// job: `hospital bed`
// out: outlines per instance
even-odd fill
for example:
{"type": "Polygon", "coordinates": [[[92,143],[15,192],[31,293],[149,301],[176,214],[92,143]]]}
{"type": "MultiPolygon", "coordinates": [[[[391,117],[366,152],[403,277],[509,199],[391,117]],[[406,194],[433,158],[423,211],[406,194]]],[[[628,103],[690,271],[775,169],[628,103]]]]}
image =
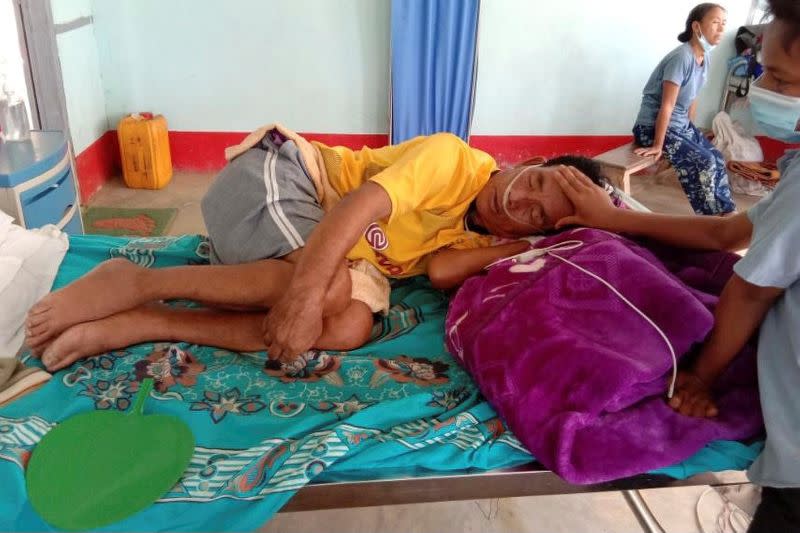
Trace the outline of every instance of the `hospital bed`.
{"type": "MultiPolygon", "coordinates": [[[[299,491],[279,512],[287,512],[400,504],[426,503],[440,501],[574,494],[609,491],[620,491],[642,527],[647,532],[663,532],[638,491],[649,489],[694,486],[711,486],[716,487],[749,483],[744,470],[728,470],[716,472],[700,472],[681,479],[664,474],[649,473],[593,485],[577,485],[568,483],[536,461],[511,468],[488,470],[468,470],[443,473],[419,470],[375,472],[369,479],[350,479],[322,476],[299,491]]],[[[623,190],[616,190],[625,205],[640,212],[650,210],[623,190]]]]}
{"type": "MultiPolygon", "coordinates": [[[[159,502],[137,515],[113,525],[113,530],[254,530],[276,512],[454,500],[622,490],[643,525],[653,521],[638,494],[639,489],[702,484],[719,485],[746,482],[742,472],[759,449],[739,443],[714,443],[679,465],[618,481],[587,486],[570,485],[535,461],[478,392],[469,375],[444,351],[442,335],[447,299],[423,280],[414,278],[394,284],[390,314],[375,326],[370,344],[347,354],[321,352],[290,368],[277,366],[260,353],[236,353],[207,346],[150,343],[111,352],[78,363],[56,374],[45,387],[0,409],[0,485],[6,487],[0,507],[0,530],[49,530],[31,509],[24,486],[24,465],[39,439],[60,420],[93,408],[126,411],[141,379],[158,377],[145,410],[178,416],[189,424],[197,439],[195,454],[183,478],[159,502]]],[[[204,263],[208,257],[208,242],[200,236],[135,239],[88,236],[71,238],[71,250],[62,263],[54,287],[61,287],[109,257],[123,257],[149,267],[204,263]]],[[[634,199],[624,198],[629,207],[643,209],[634,199]]],[[[109,472],[109,477],[124,476],[126,472],[109,472]]],[[[172,305],[192,306],[191,302],[176,302],[172,305]]],[[[23,355],[30,365],[38,362],[23,355]]]]}

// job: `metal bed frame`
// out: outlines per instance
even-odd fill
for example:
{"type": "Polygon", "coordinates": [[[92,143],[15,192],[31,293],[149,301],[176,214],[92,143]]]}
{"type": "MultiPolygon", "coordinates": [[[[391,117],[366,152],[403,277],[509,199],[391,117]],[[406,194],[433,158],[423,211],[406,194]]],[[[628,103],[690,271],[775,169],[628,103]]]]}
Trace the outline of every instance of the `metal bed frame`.
{"type": "Polygon", "coordinates": [[[302,488],[279,512],[289,512],[463,500],[588,493],[608,491],[621,491],[628,506],[646,533],[665,533],[663,529],[642,498],[640,490],[650,489],[709,485],[715,487],[749,483],[744,471],[705,472],[680,480],[663,475],[645,474],[593,485],[572,485],[538,463],[533,462],[518,467],[485,471],[477,470],[450,472],[400,471],[382,470],[369,479],[335,479],[316,481],[302,488]]]}
{"type": "MultiPolygon", "coordinates": [[[[593,485],[575,485],[569,483],[536,461],[513,468],[490,470],[477,469],[447,472],[396,470],[386,469],[374,472],[370,479],[321,478],[303,487],[279,512],[288,512],[464,500],[587,493],[609,491],[622,492],[626,502],[646,533],[665,533],[638,492],[647,489],[694,486],[724,486],[750,483],[743,471],[705,472],[680,480],[663,475],[645,474],[593,485]]],[[[635,210],[651,211],[622,190],[616,190],[625,203],[635,210]]]]}
{"type": "Polygon", "coordinates": [[[285,512],[461,500],[586,493],[609,491],[636,491],[646,489],[709,485],[719,486],[749,483],[743,471],[706,472],[681,480],[662,475],[644,474],[609,482],[591,485],[575,485],[567,482],[538,463],[533,462],[519,467],[486,471],[478,470],[451,472],[375,472],[375,476],[369,479],[348,479],[315,481],[301,489],[280,511],[285,512]]]}

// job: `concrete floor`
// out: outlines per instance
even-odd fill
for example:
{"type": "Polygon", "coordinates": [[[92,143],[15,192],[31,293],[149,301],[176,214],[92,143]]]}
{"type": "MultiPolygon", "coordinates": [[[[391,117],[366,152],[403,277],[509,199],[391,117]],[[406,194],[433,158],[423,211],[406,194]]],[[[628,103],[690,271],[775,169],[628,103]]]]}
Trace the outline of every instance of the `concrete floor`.
{"type": "MultiPolygon", "coordinates": [[[[604,493],[463,501],[279,514],[260,529],[260,533],[343,532],[425,532],[456,531],[474,533],[510,531],[532,533],[638,533],[644,531],[634,517],[620,493],[604,493]]],[[[105,185],[91,200],[90,205],[125,207],[178,207],[179,211],[167,234],[205,233],[199,203],[214,177],[213,173],[177,172],[167,188],[157,191],[133,190],[125,187],[121,179],[117,178],[105,185]]],[[[666,533],[703,533],[696,517],[696,504],[706,487],[642,490],[643,498],[666,533]]],[[[691,209],[674,175],[669,171],[656,176],[633,177],[632,196],[657,212],[692,214],[691,209]]],[[[753,510],[759,495],[749,486],[725,489],[740,496],[737,502],[746,510],[753,510]]],[[[745,210],[756,202],[756,198],[736,194],[738,210],[745,210]]]]}

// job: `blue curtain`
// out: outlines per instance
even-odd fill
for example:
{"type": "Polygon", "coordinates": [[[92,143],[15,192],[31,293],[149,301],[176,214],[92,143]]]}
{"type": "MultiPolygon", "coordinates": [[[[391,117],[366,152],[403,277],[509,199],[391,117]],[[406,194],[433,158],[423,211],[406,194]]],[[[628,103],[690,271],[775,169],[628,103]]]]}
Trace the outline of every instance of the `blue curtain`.
{"type": "Polygon", "coordinates": [[[477,35],[480,0],[392,0],[391,13],[391,143],[398,143],[416,136],[446,131],[468,140],[473,108],[477,53],[477,35]]]}

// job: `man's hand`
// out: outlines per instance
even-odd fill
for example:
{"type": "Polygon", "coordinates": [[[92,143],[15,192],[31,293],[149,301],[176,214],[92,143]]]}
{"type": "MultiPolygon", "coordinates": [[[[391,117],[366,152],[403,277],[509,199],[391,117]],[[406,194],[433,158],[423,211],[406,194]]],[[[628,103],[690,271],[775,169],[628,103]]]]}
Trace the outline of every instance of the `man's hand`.
{"type": "Polygon", "coordinates": [[[693,373],[685,371],[679,371],[676,384],[676,389],[672,398],[667,401],[671,408],[683,415],[702,418],[707,417],[713,417],[718,414],[718,410],[712,398],[710,388],[707,384],[693,373]]]}
{"type": "Polygon", "coordinates": [[[653,147],[642,147],[634,149],[634,153],[642,157],[653,156],[656,162],[662,158],[663,152],[663,147],[651,146],[653,147]]]}
{"type": "Polygon", "coordinates": [[[271,308],[263,323],[264,340],[271,358],[288,361],[311,348],[321,335],[323,327],[323,301],[337,270],[370,223],[388,217],[392,211],[392,202],[387,192],[378,184],[368,182],[344,197],[322,220],[310,235],[296,265],[292,279],[280,301],[271,308]]]}
{"type": "Polygon", "coordinates": [[[556,180],[569,200],[574,205],[575,213],[556,222],[556,229],[560,229],[565,226],[574,225],[593,227],[602,227],[609,217],[613,215],[617,210],[607,192],[602,188],[594,184],[588,177],[578,170],[572,167],[563,167],[559,172],[555,173],[556,180]]]}
{"type": "Polygon", "coordinates": [[[282,299],[267,314],[263,323],[263,334],[268,353],[270,359],[276,359],[282,362],[290,362],[300,354],[312,348],[313,344],[321,335],[323,327],[322,307],[320,303],[322,299],[294,293],[289,289],[282,299]]]}

